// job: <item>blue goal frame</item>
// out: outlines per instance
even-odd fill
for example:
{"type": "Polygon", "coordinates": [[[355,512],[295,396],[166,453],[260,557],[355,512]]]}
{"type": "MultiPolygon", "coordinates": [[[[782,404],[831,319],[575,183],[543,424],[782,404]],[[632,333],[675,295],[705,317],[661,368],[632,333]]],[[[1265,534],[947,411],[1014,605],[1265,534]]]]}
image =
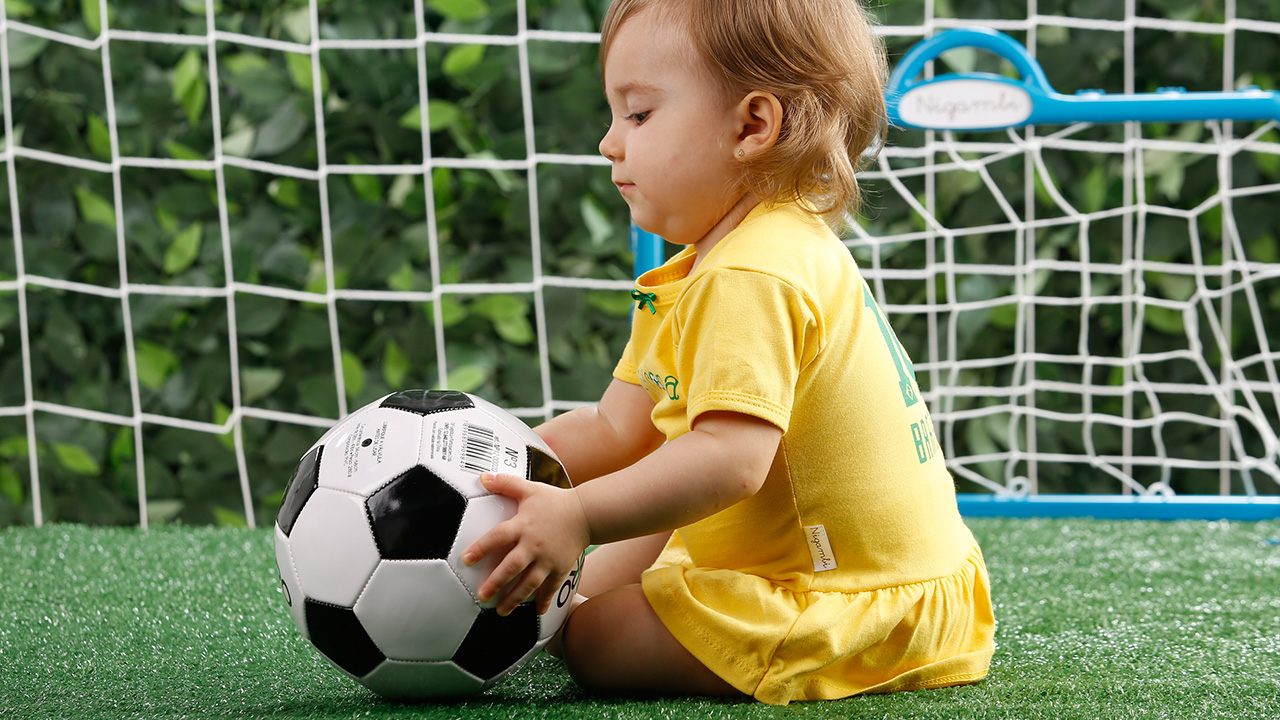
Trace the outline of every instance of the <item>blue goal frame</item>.
{"type": "MultiPolygon", "coordinates": [[[[1071,96],[1056,92],[1050,85],[1040,65],[1017,40],[997,30],[976,27],[947,30],[916,44],[900,61],[890,77],[885,97],[891,125],[929,130],[997,130],[1041,123],[1060,124],[1082,122],[1099,123],[1214,120],[1280,120],[1280,94],[1251,87],[1231,92],[1188,92],[1181,88],[1160,88],[1156,93],[1108,94],[1100,90],[1082,90],[1071,96]],[[1021,75],[1021,81],[989,73],[949,73],[926,80],[916,80],[927,64],[947,50],[970,46],[990,51],[1009,61],[1021,75]],[[995,101],[972,107],[945,106],[946,111],[930,117],[929,110],[946,104],[945,94],[953,88],[973,89],[975,83],[996,94],[995,101]]],[[[1067,495],[1057,494],[1014,496],[962,492],[956,496],[962,514],[969,517],[1090,517],[1103,519],[1216,520],[1258,521],[1280,518],[1280,496],[1152,495],[1067,495]]],[[[631,246],[635,253],[634,272],[636,277],[664,262],[663,239],[632,225],[631,246]]]]}

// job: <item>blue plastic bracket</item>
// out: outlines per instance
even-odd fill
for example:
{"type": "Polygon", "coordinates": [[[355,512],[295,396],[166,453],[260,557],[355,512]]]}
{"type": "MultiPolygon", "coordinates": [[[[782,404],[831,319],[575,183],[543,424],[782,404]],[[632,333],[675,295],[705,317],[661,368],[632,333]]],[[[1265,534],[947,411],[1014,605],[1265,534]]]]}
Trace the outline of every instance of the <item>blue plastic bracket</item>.
{"type": "Polygon", "coordinates": [[[664,263],[663,240],[658,236],[641,229],[632,222],[630,229],[630,247],[634,253],[633,276],[638,277],[645,272],[664,263]]]}
{"type": "Polygon", "coordinates": [[[890,123],[897,126],[939,130],[995,130],[1033,124],[1094,123],[1215,120],[1280,120],[1280,94],[1251,87],[1231,92],[1188,92],[1181,88],[1161,88],[1154,93],[1108,94],[1100,90],[1083,90],[1068,96],[1052,89],[1042,69],[1021,44],[1004,33],[989,28],[962,28],[944,31],[913,46],[891,74],[886,93],[890,123]],[[973,47],[988,50],[1009,61],[1021,75],[1020,81],[989,73],[948,73],[929,80],[917,80],[926,64],[950,49],[973,47]]]}

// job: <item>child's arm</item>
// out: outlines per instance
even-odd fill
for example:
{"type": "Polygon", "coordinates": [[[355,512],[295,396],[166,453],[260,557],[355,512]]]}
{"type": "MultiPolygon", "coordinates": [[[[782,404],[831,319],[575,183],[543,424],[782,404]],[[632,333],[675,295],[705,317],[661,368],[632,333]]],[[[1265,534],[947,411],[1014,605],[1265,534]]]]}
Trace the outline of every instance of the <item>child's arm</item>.
{"type": "Polygon", "coordinates": [[[467,550],[463,557],[469,564],[509,544],[512,548],[480,589],[481,600],[488,600],[503,591],[498,610],[505,615],[537,589],[539,611],[546,611],[562,579],[586,546],[675,529],[709,516],[755,494],[763,484],[783,434],[777,426],[754,417],[730,412],[709,412],[698,417],[692,430],[623,469],[567,491],[509,475],[488,475],[481,477],[487,489],[517,499],[519,506],[516,516],[490,530],[467,550]]]}
{"type": "Polygon", "coordinates": [[[631,465],[661,446],[666,437],[652,425],[650,417],[654,404],[647,392],[639,386],[614,379],[597,405],[579,408],[556,417],[534,429],[557,454],[572,482],[576,485],[631,465]]]}

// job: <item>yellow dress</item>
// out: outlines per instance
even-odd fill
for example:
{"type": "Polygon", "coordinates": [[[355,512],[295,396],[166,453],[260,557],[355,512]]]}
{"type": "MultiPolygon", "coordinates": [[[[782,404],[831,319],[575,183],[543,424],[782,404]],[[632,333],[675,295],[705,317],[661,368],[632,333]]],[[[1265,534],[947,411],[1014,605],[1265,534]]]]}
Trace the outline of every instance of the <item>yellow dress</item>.
{"type": "Polygon", "coordinates": [[[691,271],[692,247],[637,280],[637,291],[646,294],[635,312],[631,338],[613,375],[644,387],[656,403],[651,420],[671,440],[686,432],[700,412],[737,411],[767,420],[785,431],[765,484],[755,496],[678,531],[642,581],[646,597],[667,628],[700,661],[741,691],[769,704],[976,682],[986,675],[994,647],[989,580],[980,549],[958,513],[953,487],[910,361],[872,297],[847,249],[825,226],[794,205],[758,206],[691,271]]]}

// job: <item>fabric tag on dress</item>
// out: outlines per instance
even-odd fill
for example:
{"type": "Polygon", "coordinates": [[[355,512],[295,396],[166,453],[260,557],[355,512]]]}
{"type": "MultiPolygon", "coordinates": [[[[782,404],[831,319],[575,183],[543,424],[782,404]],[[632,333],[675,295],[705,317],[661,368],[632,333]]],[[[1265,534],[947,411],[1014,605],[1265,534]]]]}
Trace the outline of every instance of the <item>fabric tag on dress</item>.
{"type": "Polygon", "coordinates": [[[815,572],[820,572],[837,569],[837,566],[824,525],[804,526],[804,530],[815,572]]]}

